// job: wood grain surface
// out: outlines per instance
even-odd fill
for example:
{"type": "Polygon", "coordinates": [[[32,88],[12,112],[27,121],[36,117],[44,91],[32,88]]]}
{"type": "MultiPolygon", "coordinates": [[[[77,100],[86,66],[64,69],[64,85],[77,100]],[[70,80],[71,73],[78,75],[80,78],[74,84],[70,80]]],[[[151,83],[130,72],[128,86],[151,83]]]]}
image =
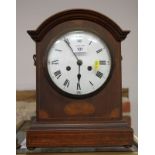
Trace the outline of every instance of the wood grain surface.
{"type": "Polygon", "coordinates": [[[42,147],[46,148],[51,147],[82,147],[84,146],[89,147],[112,146],[123,146],[128,147],[133,145],[133,130],[126,122],[121,119],[123,118],[122,111],[122,92],[121,62],[122,58],[121,53],[121,42],[126,38],[130,31],[123,30],[112,20],[106,16],[91,10],[79,9],[75,9],[73,10],[67,10],[54,15],[45,20],[36,30],[29,30],[27,31],[30,36],[36,43],[36,57],[35,61],[36,69],[36,121],[32,122],[31,128],[27,131],[26,142],[28,148],[42,147]],[[49,74],[47,65],[48,55],[50,48],[58,38],[67,33],[76,30],[88,31],[96,35],[105,42],[109,50],[109,53],[111,57],[111,69],[107,80],[100,88],[93,92],[84,95],[70,94],[56,86],[49,74]],[[66,124],[72,125],[66,127],[66,124]],[[48,126],[49,125],[54,125],[54,127],[48,126]],[[80,127],[76,125],[80,125],[80,127]]]}
{"type": "MultiPolygon", "coordinates": [[[[36,91],[34,90],[17,90],[16,93],[16,100],[19,101],[24,101],[29,102],[37,100],[36,99],[36,91]]],[[[127,88],[123,88],[122,91],[122,97],[128,97],[129,95],[129,89],[127,88]]]]}

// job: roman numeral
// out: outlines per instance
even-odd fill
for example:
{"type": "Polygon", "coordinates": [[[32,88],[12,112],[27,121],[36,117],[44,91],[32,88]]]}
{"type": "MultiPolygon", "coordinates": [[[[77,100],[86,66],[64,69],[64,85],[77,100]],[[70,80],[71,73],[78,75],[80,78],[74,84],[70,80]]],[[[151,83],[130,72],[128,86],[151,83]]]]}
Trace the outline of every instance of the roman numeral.
{"type": "Polygon", "coordinates": [[[69,38],[65,38],[64,42],[68,43],[70,46],[70,43],[68,39],[69,38]]]}
{"type": "Polygon", "coordinates": [[[69,87],[70,81],[67,79],[66,79],[63,85],[66,87],[69,87]]]}
{"type": "Polygon", "coordinates": [[[103,75],[103,73],[102,73],[98,71],[97,70],[96,76],[101,79],[103,75]]]}
{"type": "Polygon", "coordinates": [[[101,49],[99,49],[95,52],[100,53],[102,51],[102,47],[101,49]]]}
{"type": "Polygon", "coordinates": [[[60,52],[63,50],[57,49],[54,50],[60,52]]]}
{"type": "Polygon", "coordinates": [[[55,72],[54,73],[55,77],[58,79],[59,79],[61,75],[61,71],[59,70],[55,72]]]}
{"type": "Polygon", "coordinates": [[[89,82],[91,85],[92,87],[94,85],[90,80],[89,82]]]}
{"type": "Polygon", "coordinates": [[[106,65],[106,61],[105,60],[101,60],[99,61],[100,65],[106,65]]]}
{"type": "Polygon", "coordinates": [[[91,45],[92,41],[91,42],[90,40],[89,45],[91,45]]]}
{"type": "Polygon", "coordinates": [[[59,64],[59,60],[54,60],[50,63],[53,64],[59,64]]]}
{"type": "Polygon", "coordinates": [[[81,90],[80,83],[77,83],[77,90],[81,90]]]}

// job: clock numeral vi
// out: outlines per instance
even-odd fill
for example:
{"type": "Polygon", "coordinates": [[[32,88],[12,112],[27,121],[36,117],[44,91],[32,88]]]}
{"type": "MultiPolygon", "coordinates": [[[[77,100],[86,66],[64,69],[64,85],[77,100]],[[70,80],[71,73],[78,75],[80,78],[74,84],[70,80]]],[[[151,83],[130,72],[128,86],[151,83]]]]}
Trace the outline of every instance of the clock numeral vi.
{"type": "Polygon", "coordinates": [[[66,79],[63,85],[66,87],[69,87],[70,81],[67,79],[66,79]]]}
{"type": "Polygon", "coordinates": [[[59,70],[55,72],[54,73],[55,77],[58,79],[59,79],[61,75],[61,71],[59,70]]]}
{"type": "Polygon", "coordinates": [[[98,71],[97,70],[96,76],[101,79],[103,75],[103,73],[102,73],[98,71]]]}
{"type": "Polygon", "coordinates": [[[80,83],[77,83],[77,90],[81,90],[80,83]]]}

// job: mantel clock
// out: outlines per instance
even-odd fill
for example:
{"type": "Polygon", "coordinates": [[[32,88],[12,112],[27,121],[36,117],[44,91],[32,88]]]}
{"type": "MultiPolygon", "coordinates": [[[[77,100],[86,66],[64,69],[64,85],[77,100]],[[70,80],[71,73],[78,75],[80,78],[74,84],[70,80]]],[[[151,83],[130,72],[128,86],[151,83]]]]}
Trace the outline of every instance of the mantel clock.
{"type": "Polygon", "coordinates": [[[69,10],[58,13],[44,21],[35,31],[31,30],[27,32],[36,43],[36,114],[36,118],[32,123],[30,128],[27,132],[27,148],[42,147],[89,147],[112,146],[131,146],[133,142],[133,130],[129,127],[127,123],[122,120],[122,99],[121,92],[122,88],[121,83],[121,43],[126,37],[129,31],[124,31],[115,23],[107,17],[94,11],[81,9],[77,9],[73,10],[69,10]]]}

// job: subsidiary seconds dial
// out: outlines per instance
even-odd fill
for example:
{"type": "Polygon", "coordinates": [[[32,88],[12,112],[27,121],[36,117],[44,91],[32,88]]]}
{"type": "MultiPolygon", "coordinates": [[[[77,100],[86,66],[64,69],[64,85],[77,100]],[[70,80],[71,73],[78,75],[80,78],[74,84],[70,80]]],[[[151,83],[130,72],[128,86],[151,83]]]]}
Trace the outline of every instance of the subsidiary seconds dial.
{"type": "Polygon", "coordinates": [[[96,35],[90,32],[82,31],[71,31],[58,38],[51,46],[48,52],[47,61],[47,68],[50,79],[53,85],[54,85],[61,91],[68,94],[75,96],[84,96],[95,92],[102,87],[107,80],[109,76],[111,68],[111,58],[109,50],[104,41],[102,40],[96,35]]]}

